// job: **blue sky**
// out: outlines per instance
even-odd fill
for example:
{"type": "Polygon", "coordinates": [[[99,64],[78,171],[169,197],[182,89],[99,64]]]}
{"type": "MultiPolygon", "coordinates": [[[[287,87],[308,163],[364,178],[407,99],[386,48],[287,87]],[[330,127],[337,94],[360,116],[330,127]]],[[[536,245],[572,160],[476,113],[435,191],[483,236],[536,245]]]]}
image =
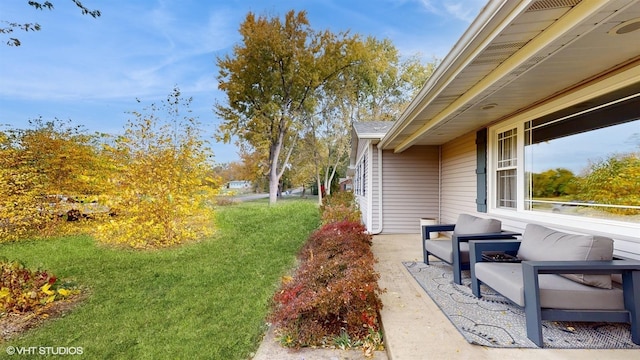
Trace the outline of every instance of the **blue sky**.
{"type": "MultiPolygon", "coordinates": [[[[295,1],[255,0],[198,1],[194,0],[82,0],[86,7],[102,11],[102,16],[96,19],[81,13],[70,0],[50,0],[55,6],[54,11],[33,9],[25,0],[2,0],[0,4],[0,20],[22,23],[37,22],[43,27],[39,32],[15,32],[12,36],[18,37],[23,45],[19,47],[6,46],[7,35],[0,36],[0,128],[28,128],[28,120],[41,117],[45,120],[60,119],[83,125],[90,132],[121,133],[130,116],[127,111],[142,110],[137,98],[147,105],[165,98],[176,85],[185,97],[193,97],[192,110],[202,123],[205,135],[211,137],[220,121],[213,112],[214,102],[226,100],[224,94],[217,89],[217,75],[216,58],[231,52],[233,46],[241,41],[237,30],[249,11],[259,15],[282,16],[289,10],[306,10],[312,28],[316,30],[347,31],[380,39],[389,38],[404,56],[419,54],[427,61],[435,57],[441,59],[446,55],[485,4],[486,0],[300,0],[295,1]]],[[[212,143],[216,161],[221,163],[238,160],[235,145],[212,143]]]]}

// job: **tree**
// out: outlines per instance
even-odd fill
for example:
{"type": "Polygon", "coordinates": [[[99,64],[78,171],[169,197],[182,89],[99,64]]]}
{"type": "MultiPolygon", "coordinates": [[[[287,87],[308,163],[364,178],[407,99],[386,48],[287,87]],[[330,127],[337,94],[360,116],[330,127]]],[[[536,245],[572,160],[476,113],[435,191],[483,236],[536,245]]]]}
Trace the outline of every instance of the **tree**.
{"type": "Polygon", "coordinates": [[[297,13],[289,10],[282,24],[279,18],[257,17],[250,12],[240,27],[243,43],[234,47],[233,56],[228,55],[217,59],[219,88],[227,94],[227,105],[216,104],[216,113],[224,120],[219,129],[219,139],[229,142],[232,136],[236,136],[241,143],[247,143],[254,151],[265,155],[269,182],[269,200],[272,205],[277,199],[279,181],[289,162],[291,154],[298,140],[303,118],[314,111],[318,89],[330,81],[335,80],[340,73],[359,60],[352,55],[351,47],[356,44],[357,37],[342,33],[336,35],[328,31],[317,32],[311,29],[304,11],[297,13]]]}
{"type": "Polygon", "coordinates": [[[379,40],[369,36],[364,43],[367,59],[359,66],[354,68],[355,73],[351,78],[356,80],[355,85],[355,98],[350,99],[355,102],[355,117],[359,121],[394,121],[421,88],[437,66],[438,60],[434,59],[423,65],[418,54],[405,58],[401,57],[398,50],[389,39],[379,40]]]}
{"type": "MultiPolygon", "coordinates": [[[[359,51],[357,57],[362,60],[347,69],[339,75],[339,81],[331,82],[322,87],[318,102],[319,111],[307,120],[306,125],[305,145],[311,149],[307,152],[315,165],[316,180],[318,188],[324,187],[329,195],[337,172],[345,173],[350,147],[350,128],[355,121],[395,120],[434,70],[436,65],[435,61],[422,66],[416,55],[402,60],[398,51],[388,39],[380,41],[370,36],[358,47],[352,48],[359,51]]],[[[322,192],[318,201],[322,204],[322,192]]]]}
{"type": "Polygon", "coordinates": [[[96,180],[101,176],[101,164],[96,152],[96,135],[87,135],[82,126],[73,125],[71,120],[65,121],[57,119],[49,122],[39,118],[28,121],[35,128],[20,131],[19,147],[24,151],[26,160],[34,170],[45,175],[46,181],[43,185],[45,194],[89,195],[101,192],[100,185],[96,180]]]}
{"type": "Polygon", "coordinates": [[[570,170],[562,168],[555,169],[550,169],[538,174],[533,174],[532,180],[533,182],[533,197],[539,197],[546,198],[563,196],[575,194],[576,178],[570,170]]]}
{"type": "Polygon", "coordinates": [[[209,178],[211,167],[209,162],[212,155],[201,136],[197,119],[192,117],[189,110],[191,99],[184,99],[177,87],[161,105],[152,104],[141,112],[132,112],[134,118],[130,120],[123,135],[117,139],[113,148],[109,149],[117,168],[112,180],[114,191],[111,195],[111,206],[117,215],[104,225],[98,226],[95,235],[101,241],[128,245],[135,248],[164,247],[202,238],[211,234],[212,209],[206,204],[219,185],[215,179],[209,178]]]}
{"type": "MultiPolygon", "coordinates": [[[[12,34],[16,29],[21,30],[26,32],[31,31],[41,31],[41,26],[37,23],[21,23],[11,22],[4,20],[0,20],[0,23],[6,24],[2,27],[0,27],[0,34],[12,34]]],[[[102,16],[100,10],[91,10],[82,4],[82,2],[78,0],[72,0],[75,5],[80,9],[83,15],[89,15],[94,18],[102,16]]],[[[43,9],[53,10],[54,4],[48,1],[41,2],[37,1],[28,1],[27,4],[39,10],[45,10],[43,9]]],[[[18,38],[10,37],[6,44],[10,46],[20,46],[21,42],[18,38]]]]}
{"type": "Polygon", "coordinates": [[[83,128],[57,119],[49,122],[39,118],[28,121],[32,128],[28,129],[12,129],[2,135],[2,145],[0,151],[0,192],[4,195],[0,203],[0,217],[4,223],[0,230],[0,239],[9,239],[22,238],[31,235],[46,235],[57,228],[57,215],[68,213],[70,209],[60,202],[60,198],[72,198],[84,195],[93,195],[102,192],[99,180],[103,173],[95,142],[96,136],[85,134],[83,128]]]}
{"type": "Polygon", "coordinates": [[[629,152],[631,153],[615,154],[604,160],[591,164],[589,171],[585,176],[580,179],[580,188],[579,195],[581,199],[588,201],[594,201],[600,204],[608,204],[628,206],[630,208],[605,208],[605,210],[613,213],[625,215],[634,215],[640,213],[640,211],[636,208],[640,206],[640,152],[629,152]]]}
{"type": "Polygon", "coordinates": [[[0,242],[17,240],[36,234],[46,225],[47,219],[46,214],[39,210],[40,204],[38,200],[42,194],[42,175],[30,168],[24,152],[19,150],[10,139],[10,135],[0,132],[0,191],[1,195],[0,200],[0,242]]]}

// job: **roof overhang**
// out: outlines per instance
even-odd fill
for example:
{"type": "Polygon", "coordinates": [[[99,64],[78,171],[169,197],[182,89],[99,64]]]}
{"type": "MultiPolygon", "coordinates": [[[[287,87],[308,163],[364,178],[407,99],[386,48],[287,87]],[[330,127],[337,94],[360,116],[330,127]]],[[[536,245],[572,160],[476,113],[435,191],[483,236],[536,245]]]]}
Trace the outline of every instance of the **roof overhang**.
{"type": "Polygon", "coordinates": [[[352,125],[351,138],[350,165],[354,165],[356,161],[357,152],[360,141],[368,141],[373,144],[378,144],[392,126],[394,122],[384,121],[368,121],[366,122],[357,122],[352,125]]]}
{"type": "Polygon", "coordinates": [[[506,119],[536,115],[540,116],[584,103],[604,94],[640,83],[640,25],[640,0],[535,0],[525,1],[491,0],[442,62],[422,89],[379,143],[380,148],[401,152],[414,145],[441,145],[462,135],[506,119]]]}

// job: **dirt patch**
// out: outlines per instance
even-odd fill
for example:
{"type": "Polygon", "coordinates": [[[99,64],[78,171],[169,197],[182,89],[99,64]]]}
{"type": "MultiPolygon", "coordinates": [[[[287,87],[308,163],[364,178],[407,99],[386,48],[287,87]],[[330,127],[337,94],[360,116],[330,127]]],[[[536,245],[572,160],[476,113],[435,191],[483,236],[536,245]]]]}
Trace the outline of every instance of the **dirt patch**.
{"type": "Polygon", "coordinates": [[[44,323],[64,316],[81,303],[87,296],[86,292],[72,296],[66,299],[55,301],[39,308],[34,311],[26,313],[0,313],[0,343],[5,342],[11,339],[19,336],[28,330],[40,326],[44,323]]]}

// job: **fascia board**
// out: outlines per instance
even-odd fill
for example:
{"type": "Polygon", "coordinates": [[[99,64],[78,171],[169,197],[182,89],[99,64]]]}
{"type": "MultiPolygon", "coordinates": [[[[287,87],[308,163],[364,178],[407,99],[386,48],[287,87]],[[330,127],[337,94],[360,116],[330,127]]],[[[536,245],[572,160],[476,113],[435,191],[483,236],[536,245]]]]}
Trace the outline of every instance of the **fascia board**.
{"type": "Polygon", "coordinates": [[[410,103],[384,137],[378,146],[385,149],[414,118],[431,101],[490,43],[492,39],[520,13],[521,9],[526,9],[531,1],[518,2],[505,0],[491,0],[487,4],[439,65],[420,91],[410,103]],[[483,38],[479,38],[480,34],[489,30],[489,35],[483,38]],[[506,13],[511,16],[504,17],[498,15],[506,13]],[[518,5],[514,12],[513,5],[518,5]]]}
{"type": "Polygon", "coordinates": [[[394,150],[396,152],[402,152],[411,146],[418,138],[441,120],[445,119],[454,112],[522,64],[539,53],[542,49],[562,36],[567,32],[574,28],[606,4],[606,0],[589,0],[581,3],[577,5],[564,16],[548,28],[541,34],[533,39],[484,78],[467,91],[460,97],[455,100],[435,118],[423,126],[401,142],[394,150]]]}

